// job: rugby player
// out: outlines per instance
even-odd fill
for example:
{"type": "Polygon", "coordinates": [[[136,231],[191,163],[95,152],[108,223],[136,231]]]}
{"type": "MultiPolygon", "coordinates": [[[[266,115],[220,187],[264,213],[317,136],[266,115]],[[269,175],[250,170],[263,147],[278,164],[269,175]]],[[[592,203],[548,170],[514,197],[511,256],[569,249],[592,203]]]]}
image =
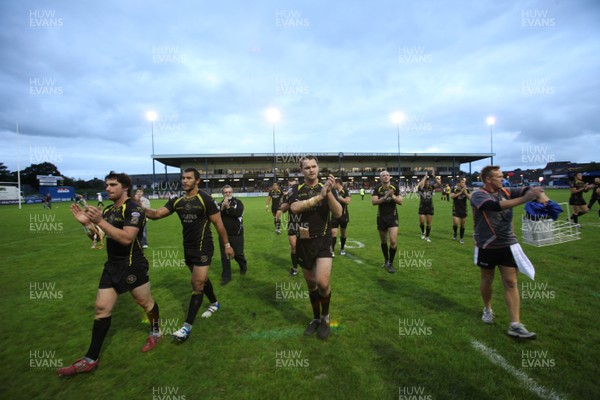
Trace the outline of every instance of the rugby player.
{"type": "Polygon", "coordinates": [[[571,188],[571,195],[569,199],[569,205],[571,205],[573,211],[571,215],[571,221],[578,225],[578,217],[586,214],[589,210],[587,205],[583,197],[583,192],[587,192],[595,186],[592,184],[586,184],[582,179],[582,172],[576,173],[570,186],[571,188]]]}
{"type": "Polygon", "coordinates": [[[141,244],[142,230],[145,221],[144,210],[130,198],[132,194],[132,183],[128,174],[111,172],[105,177],[107,195],[114,203],[103,210],[92,206],[82,209],[79,204],[73,204],[70,208],[73,215],[78,222],[89,229],[91,224],[95,224],[106,233],[106,244],[108,259],[104,266],[97,292],[91,342],[85,357],[76,360],[72,365],[57,369],[58,375],[67,376],[93,371],[98,366],[101,347],[110,327],[113,308],[120,294],[130,292],[136,303],[144,309],[150,322],[151,331],[141,351],[146,352],[152,350],[160,339],[159,318],[159,308],[151,293],[148,271],[148,262],[143,253],[141,244]]]}
{"type": "Polygon", "coordinates": [[[289,247],[290,247],[290,256],[292,264],[289,274],[291,276],[298,276],[298,262],[296,252],[297,236],[297,223],[294,222],[294,216],[291,216],[289,200],[289,196],[291,195],[293,186],[297,184],[298,182],[296,178],[292,178],[288,180],[288,189],[285,193],[283,197],[280,208],[285,221],[285,212],[288,216],[287,226],[289,247]]]}
{"type": "Polygon", "coordinates": [[[349,220],[348,206],[351,200],[350,193],[344,186],[341,179],[337,178],[335,180],[335,186],[337,193],[337,199],[342,206],[342,214],[340,218],[332,218],[331,223],[332,247],[332,257],[335,257],[335,248],[337,239],[338,227],[340,231],[340,243],[341,247],[340,251],[340,255],[345,255],[346,231],[349,220]]]}
{"type": "Polygon", "coordinates": [[[466,185],[466,178],[461,178],[458,184],[453,190],[450,196],[453,200],[453,235],[452,239],[456,241],[457,235],[458,224],[460,223],[460,236],[459,243],[464,245],[464,240],[465,224],[467,216],[467,199],[470,199],[471,195],[466,185]]]}
{"type": "Polygon", "coordinates": [[[289,198],[291,212],[298,215],[297,236],[297,254],[298,262],[302,269],[308,288],[313,314],[313,319],[303,334],[308,336],[316,332],[319,339],[325,339],[329,336],[330,328],[329,310],[331,297],[330,276],[332,267],[331,244],[330,213],[334,218],[340,218],[342,211],[342,207],[335,197],[331,190],[335,183],[334,177],[330,174],[325,183],[320,183],[318,179],[319,171],[318,162],[315,156],[305,156],[300,159],[300,167],[304,176],[304,182],[293,186],[292,193],[289,198]]]}
{"type": "Polygon", "coordinates": [[[377,221],[377,228],[380,236],[381,248],[384,258],[384,263],[382,267],[386,268],[389,273],[394,273],[393,263],[397,248],[398,220],[398,215],[396,205],[402,205],[403,199],[399,192],[399,188],[391,183],[391,177],[388,171],[383,170],[380,174],[381,183],[375,186],[371,198],[373,206],[378,206],[377,221]],[[387,242],[389,236],[390,243],[389,252],[387,242]]]}
{"type": "MultiPolygon", "coordinates": [[[[591,211],[592,207],[593,206],[595,202],[599,202],[600,205],[600,197],[598,193],[600,189],[600,177],[595,177],[594,182],[592,190],[592,195],[588,204],[588,210],[591,211]]],[[[600,215],[600,209],[599,211],[599,217],[600,215]]]]}
{"type": "Polygon", "coordinates": [[[185,262],[192,274],[192,292],[188,310],[184,325],[177,331],[173,335],[176,340],[183,342],[189,338],[194,321],[202,303],[204,294],[208,297],[210,303],[206,312],[202,314],[203,319],[210,317],[221,307],[214,293],[213,286],[208,276],[209,268],[214,250],[214,246],[210,227],[210,223],[214,224],[220,238],[223,242],[226,254],[230,257],[234,257],[234,252],[229,242],[227,234],[222,221],[219,208],[212,197],[197,187],[200,181],[200,173],[194,168],[186,168],[181,174],[181,184],[185,194],[180,197],[171,199],[163,206],[155,210],[149,208],[145,209],[147,217],[154,220],[166,217],[175,212],[179,217],[183,227],[183,241],[185,262]]]}
{"type": "Polygon", "coordinates": [[[269,206],[271,206],[271,211],[274,219],[275,231],[278,235],[281,233],[281,214],[280,205],[283,195],[283,191],[279,187],[279,183],[275,182],[272,187],[268,194],[267,198],[267,202],[265,208],[265,212],[269,211],[269,206]]]}
{"type": "Polygon", "coordinates": [[[434,216],[434,211],[433,200],[434,190],[441,186],[441,178],[437,177],[434,185],[430,185],[430,179],[427,172],[418,185],[418,192],[420,199],[419,212],[418,210],[421,233],[421,239],[423,239],[427,242],[431,242],[430,236],[433,214],[434,216]],[[427,225],[425,229],[425,221],[427,225]]]}

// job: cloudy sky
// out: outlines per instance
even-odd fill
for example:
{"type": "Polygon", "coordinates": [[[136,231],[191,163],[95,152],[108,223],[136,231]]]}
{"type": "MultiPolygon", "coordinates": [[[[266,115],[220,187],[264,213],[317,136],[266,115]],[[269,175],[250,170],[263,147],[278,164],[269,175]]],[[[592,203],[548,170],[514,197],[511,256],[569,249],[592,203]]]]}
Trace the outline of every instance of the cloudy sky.
{"type": "Polygon", "coordinates": [[[0,141],[0,161],[16,171],[19,154],[22,168],[38,162],[52,161],[64,175],[77,178],[103,177],[110,169],[132,173],[151,173],[152,125],[145,116],[150,109],[159,115],[154,124],[155,154],[273,152],[272,124],[264,114],[269,107],[277,107],[282,116],[275,124],[277,153],[326,152],[396,152],[399,128],[401,152],[472,153],[490,152],[490,129],[485,119],[493,114],[494,161],[505,169],[542,167],[549,161],[600,162],[600,3],[595,0],[552,1],[424,0],[323,1],[313,0],[260,1],[232,0],[218,2],[205,0],[153,1],[90,1],[21,0],[0,2],[0,141]],[[399,125],[390,119],[393,112],[402,112],[405,118],[399,125]]]}

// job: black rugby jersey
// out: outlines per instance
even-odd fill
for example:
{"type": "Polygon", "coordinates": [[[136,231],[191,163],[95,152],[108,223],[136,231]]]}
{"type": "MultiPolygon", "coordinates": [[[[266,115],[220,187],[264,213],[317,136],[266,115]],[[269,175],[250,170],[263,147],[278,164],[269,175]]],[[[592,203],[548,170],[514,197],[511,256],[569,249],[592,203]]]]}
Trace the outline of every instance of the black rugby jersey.
{"type": "Polygon", "coordinates": [[[171,213],[176,212],[181,220],[183,231],[183,240],[184,248],[201,248],[204,240],[208,240],[212,241],[209,216],[220,212],[215,200],[209,195],[201,190],[199,190],[197,195],[192,197],[188,197],[184,195],[178,198],[171,199],[163,206],[168,209],[171,213]]]}
{"type": "MultiPolygon", "coordinates": [[[[378,205],[378,216],[396,216],[397,214],[396,204],[391,197],[384,202],[378,205]]],[[[385,197],[387,192],[393,188],[395,197],[400,195],[399,190],[394,184],[390,183],[388,187],[384,187],[381,183],[375,187],[373,191],[372,196],[378,196],[380,199],[385,197]]]]}
{"type": "MultiPolygon", "coordinates": [[[[467,198],[466,194],[462,193],[463,189],[464,188],[458,186],[453,189],[452,193],[455,194],[461,193],[459,196],[454,198],[453,201],[453,212],[465,215],[467,212],[467,198]]],[[[466,189],[467,193],[469,193],[469,189],[466,189]]]]}
{"type": "MultiPolygon", "coordinates": [[[[330,219],[330,212],[327,197],[318,203],[313,209],[295,215],[300,217],[296,219],[298,229],[303,228],[308,228],[311,237],[331,236],[330,219]]],[[[290,205],[298,201],[304,201],[318,195],[321,191],[323,184],[319,183],[312,187],[305,183],[292,186],[292,192],[289,196],[289,201],[290,205]]]]}
{"type": "Polygon", "coordinates": [[[104,219],[114,227],[121,229],[126,226],[131,226],[139,229],[137,236],[130,245],[126,246],[107,236],[106,244],[108,260],[118,262],[127,261],[129,265],[142,261],[146,261],[141,245],[141,241],[143,234],[143,228],[146,220],[144,211],[140,205],[135,202],[130,198],[127,198],[125,202],[120,206],[111,205],[105,208],[102,214],[104,219]]]}
{"type": "Polygon", "coordinates": [[[283,191],[280,189],[273,189],[269,192],[268,196],[272,197],[271,198],[271,206],[275,208],[279,207],[281,203],[283,195],[283,191]]]}
{"type": "Polygon", "coordinates": [[[433,185],[424,185],[421,187],[419,187],[418,192],[420,199],[420,206],[423,207],[433,207],[433,201],[434,191],[435,189],[433,185]]]}
{"type": "MultiPolygon", "coordinates": [[[[340,219],[346,219],[349,217],[348,208],[348,204],[341,202],[339,202],[342,207],[342,213],[340,217],[340,219]]],[[[337,191],[337,198],[347,198],[351,196],[349,191],[347,189],[343,188],[341,189],[343,190],[337,191]]]]}
{"type": "MultiPolygon", "coordinates": [[[[583,189],[585,187],[586,183],[580,180],[575,179],[571,185],[570,184],[570,188],[575,188],[573,189],[579,190],[583,189]]],[[[570,200],[578,200],[582,203],[586,203],[583,197],[583,191],[581,191],[577,193],[572,193],[570,197],[570,200]]]]}

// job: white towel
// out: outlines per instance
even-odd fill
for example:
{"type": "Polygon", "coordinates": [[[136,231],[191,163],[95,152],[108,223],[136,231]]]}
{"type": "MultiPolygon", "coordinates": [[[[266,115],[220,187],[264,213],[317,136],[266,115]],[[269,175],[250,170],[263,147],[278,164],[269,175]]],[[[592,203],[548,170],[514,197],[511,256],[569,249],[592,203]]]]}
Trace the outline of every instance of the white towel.
{"type": "Polygon", "coordinates": [[[517,243],[510,246],[511,251],[514,258],[517,264],[519,271],[527,276],[534,281],[535,274],[535,270],[533,265],[523,251],[519,243],[517,243]]]}

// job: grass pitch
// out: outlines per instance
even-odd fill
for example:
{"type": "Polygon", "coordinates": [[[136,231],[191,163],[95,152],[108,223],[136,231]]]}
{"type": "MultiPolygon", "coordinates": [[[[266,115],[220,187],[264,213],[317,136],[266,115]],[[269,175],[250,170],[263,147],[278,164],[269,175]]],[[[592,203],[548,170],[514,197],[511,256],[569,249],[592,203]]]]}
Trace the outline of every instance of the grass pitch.
{"type": "MultiPolygon", "coordinates": [[[[451,241],[451,204],[436,198],[431,243],[420,241],[416,198],[407,198],[400,211],[399,247],[393,275],[381,268],[382,258],[370,196],[352,195],[346,257],[339,256],[339,239],[332,276],[332,334],[326,342],[302,334],[312,315],[303,278],[286,275],[291,265],[286,234],[275,235],[271,214],[264,211],[265,198],[245,198],[246,254],[250,266],[247,276],[239,276],[234,262],[234,279],[226,287],[220,287],[220,261],[217,249],[210,273],[221,308],[210,320],[198,317],[189,341],[179,345],[166,336],[151,353],[140,353],[148,328],[144,314],[127,293],[121,296],[115,308],[112,325],[101,354],[99,367],[94,373],[70,378],[58,378],[54,369],[69,364],[86,352],[90,339],[96,289],[106,252],[92,249],[79,224],[70,215],[67,203],[56,203],[51,211],[37,205],[0,207],[1,316],[4,337],[0,351],[0,396],[4,399],[358,399],[527,399],[546,398],[589,399],[600,398],[598,380],[600,353],[598,323],[600,273],[596,246],[600,239],[597,209],[581,218],[583,239],[560,245],[538,248],[522,244],[537,270],[535,282],[520,274],[522,322],[539,336],[536,341],[518,341],[506,336],[508,321],[499,274],[494,285],[495,325],[482,324],[478,268],[473,265],[472,214],[467,221],[466,244],[451,241]]],[[[166,219],[149,222],[149,258],[153,294],[160,306],[162,329],[166,335],[178,329],[184,320],[190,293],[190,273],[183,264],[181,226],[176,215],[166,219]]],[[[565,202],[568,191],[553,191],[551,198],[565,202]]],[[[515,209],[515,228],[519,238],[521,207],[515,209]]],[[[154,208],[164,204],[160,201],[153,201],[154,208]]]]}

